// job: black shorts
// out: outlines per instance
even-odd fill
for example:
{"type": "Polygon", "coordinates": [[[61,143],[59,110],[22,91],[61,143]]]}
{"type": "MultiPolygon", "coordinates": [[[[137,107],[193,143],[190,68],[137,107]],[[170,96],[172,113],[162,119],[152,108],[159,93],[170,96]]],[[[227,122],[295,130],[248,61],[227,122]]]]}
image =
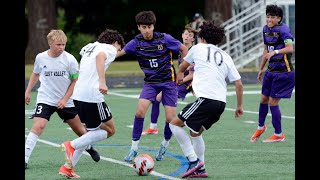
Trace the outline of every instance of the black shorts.
{"type": "Polygon", "coordinates": [[[77,115],[77,111],[76,111],[75,107],[66,107],[62,109],[58,109],[56,106],[52,106],[47,104],[42,103],[38,103],[35,110],[34,114],[31,116],[36,117],[38,117],[46,119],[49,121],[51,116],[55,111],[64,122],[70,119],[72,119],[77,115]]]}
{"type": "Polygon", "coordinates": [[[194,102],[189,104],[184,108],[182,110],[178,115],[179,119],[181,119],[190,130],[195,133],[198,133],[202,126],[205,130],[207,130],[215,123],[219,120],[221,115],[224,111],[226,103],[225,102],[209,99],[200,97],[194,102]]]}
{"type": "Polygon", "coordinates": [[[85,124],[87,129],[91,130],[95,129],[100,126],[101,123],[110,120],[112,117],[111,111],[105,102],[97,103],[90,103],[81,101],[73,100],[77,111],[79,115],[81,122],[85,124]]]}

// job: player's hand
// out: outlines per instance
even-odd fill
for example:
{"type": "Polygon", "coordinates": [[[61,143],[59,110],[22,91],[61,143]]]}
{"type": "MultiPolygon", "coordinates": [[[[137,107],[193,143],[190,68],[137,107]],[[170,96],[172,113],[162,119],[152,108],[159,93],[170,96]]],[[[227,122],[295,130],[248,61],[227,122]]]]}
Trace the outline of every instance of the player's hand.
{"type": "Polygon", "coordinates": [[[237,107],[236,111],[235,112],[235,117],[236,119],[240,118],[243,114],[243,108],[241,107],[237,107]]]}
{"type": "Polygon", "coordinates": [[[108,88],[106,84],[100,84],[99,87],[99,92],[105,95],[106,93],[107,95],[108,89],[108,88]]]}
{"type": "Polygon", "coordinates": [[[25,97],[25,104],[29,105],[30,101],[30,94],[26,94],[25,97]]]}

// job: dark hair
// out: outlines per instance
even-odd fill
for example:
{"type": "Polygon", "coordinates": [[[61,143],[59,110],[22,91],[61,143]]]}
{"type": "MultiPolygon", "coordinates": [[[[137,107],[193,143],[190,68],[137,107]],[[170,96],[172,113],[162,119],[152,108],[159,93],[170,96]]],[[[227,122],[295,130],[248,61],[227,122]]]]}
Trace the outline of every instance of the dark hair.
{"type": "Polygon", "coordinates": [[[122,48],[124,47],[125,43],[123,36],[116,30],[108,29],[108,28],[104,31],[98,36],[97,41],[101,43],[112,44],[116,42],[116,40],[121,47],[122,48]]]}
{"type": "Polygon", "coordinates": [[[156,17],[154,13],[152,12],[154,11],[143,11],[139,12],[135,17],[136,23],[138,25],[151,25],[151,24],[155,25],[156,23],[156,17]]]}
{"type": "Polygon", "coordinates": [[[225,31],[223,27],[221,26],[215,26],[214,21],[215,20],[208,20],[204,22],[203,23],[200,27],[201,29],[199,33],[199,37],[205,39],[207,43],[211,44],[216,45],[222,42],[222,41],[225,36],[225,31]]]}
{"type": "Polygon", "coordinates": [[[283,12],[282,8],[278,7],[280,6],[274,5],[267,5],[266,8],[266,15],[275,16],[277,16],[281,18],[281,19],[279,23],[282,21],[283,17],[283,12]]]}

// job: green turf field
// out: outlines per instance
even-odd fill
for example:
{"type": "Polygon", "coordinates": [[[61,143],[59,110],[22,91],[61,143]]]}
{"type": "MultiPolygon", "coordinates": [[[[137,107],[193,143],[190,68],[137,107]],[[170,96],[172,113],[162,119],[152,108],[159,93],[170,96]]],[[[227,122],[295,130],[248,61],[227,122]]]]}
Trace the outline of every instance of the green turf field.
{"type": "MultiPolygon", "coordinates": [[[[291,99],[284,99],[280,101],[282,116],[283,133],[286,135],[286,142],[280,143],[262,143],[261,141],[269,137],[273,132],[270,113],[268,116],[266,122],[268,129],[261,137],[258,142],[251,143],[250,138],[256,129],[260,95],[260,85],[245,85],[244,90],[244,105],[245,115],[237,121],[234,117],[234,109],[236,106],[236,97],[233,92],[234,90],[231,86],[227,89],[230,94],[227,99],[227,105],[224,113],[219,121],[209,130],[203,133],[204,140],[206,145],[205,159],[206,169],[209,175],[207,179],[224,180],[291,180],[295,179],[295,92],[291,99]]],[[[100,179],[117,179],[121,180],[132,179],[181,179],[181,174],[187,170],[187,161],[174,137],[172,138],[165,157],[163,161],[155,161],[155,170],[149,175],[144,177],[136,175],[131,165],[123,161],[124,157],[130,149],[132,125],[137,103],[137,98],[141,89],[122,89],[110,89],[109,94],[105,96],[107,104],[110,107],[115,120],[116,130],[116,134],[110,138],[98,143],[94,145],[101,155],[101,161],[95,162],[86,154],[83,155],[75,167],[75,172],[83,179],[97,180],[100,179]]],[[[29,168],[25,172],[25,180],[67,179],[58,175],[59,168],[64,162],[64,155],[58,147],[61,143],[67,140],[71,140],[77,137],[70,129],[67,124],[62,123],[57,114],[54,114],[37,144],[29,161],[29,168]]],[[[164,111],[162,106],[158,123],[159,135],[143,135],[140,140],[139,147],[139,154],[146,153],[153,157],[158,149],[163,138],[164,117],[164,111]]],[[[25,106],[25,137],[27,135],[32,126],[32,121],[28,117],[35,106],[36,92],[32,92],[31,105],[25,106]]],[[[194,101],[195,97],[189,96],[183,102],[179,101],[177,112],[184,107],[186,103],[194,101]]],[[[151,108],[149,108],[144,125],[144,129],[149,126],[151,108]]]]}

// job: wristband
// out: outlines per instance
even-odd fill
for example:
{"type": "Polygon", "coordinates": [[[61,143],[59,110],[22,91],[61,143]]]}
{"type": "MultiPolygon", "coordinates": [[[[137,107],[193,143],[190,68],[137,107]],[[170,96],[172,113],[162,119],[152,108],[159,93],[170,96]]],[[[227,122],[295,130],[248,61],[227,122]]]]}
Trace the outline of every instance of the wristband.
{"type": "Polygon", "coordinates": [[[279,54],[279,50],[275,50],[275,53],[278,54],[279,54]]]}

